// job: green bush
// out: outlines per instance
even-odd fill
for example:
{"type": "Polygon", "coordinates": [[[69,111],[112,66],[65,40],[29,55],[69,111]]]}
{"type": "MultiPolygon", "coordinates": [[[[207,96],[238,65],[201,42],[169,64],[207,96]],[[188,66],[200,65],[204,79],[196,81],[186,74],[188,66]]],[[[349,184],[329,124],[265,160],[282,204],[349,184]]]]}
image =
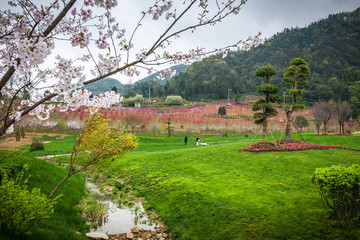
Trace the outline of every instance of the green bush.
{"type": "Polygon", "coordinates": [[[218,111],[218,115],[225,116],[226,116],[226,110],[225,106],[221,106],[223,107],[219,107],[218,111]]]}
{"type": "Polygon", "coordinates": [[[44,144],[40,142],[33,142],[30,147],[30,151],[40,150],[44,150],[44,144]]]}
{"type": "Polygon", "coordinates": [[[172,105],[182,105],[183,103],[183,98],[180,96],[167,96],[165,102],[166,103],[172,105]]]}
{"type": "Polygon", "coordinates": [[[122,190],[124,186],[124,184],[120,183],[122,182],[116,181],[114,185],[118,190],[122,190]]]}
{"type": "Polygon", "coordinates": [[[129,97],[123,100],[124,104],[127,106],[134,106],[136,102],[138,102],[142,103],[143,101],[143,95],[140,95],[138,94],[133,97],[129,97]]]}
{"type": "Polygon", "coordinates": [[[319,189],[322,200],[326,209],[333,213],[336,218],[348,221],[354,219],[360,218],[360,193],[359,189],[360,185],[360,165],[355,164],[349,167],[341,166],[334,166],[327,168],[317,168],[312,176],[312,181],[319,189]]]}
{"type": "Polygon", "coordinates": [[[31,192],[27,190],[27,179],[23,181],[23,171],[15,179],[8,179],[7,174],[3,174],[2,182],[0,188],[0,226],[6,226],[17,234],[29,234],[31,229],[42,219],[47,218],[54,212],[54,206],[56,199],[49,200],[45,194],[41,193],[40,189],[34,187],[31,192]]]}

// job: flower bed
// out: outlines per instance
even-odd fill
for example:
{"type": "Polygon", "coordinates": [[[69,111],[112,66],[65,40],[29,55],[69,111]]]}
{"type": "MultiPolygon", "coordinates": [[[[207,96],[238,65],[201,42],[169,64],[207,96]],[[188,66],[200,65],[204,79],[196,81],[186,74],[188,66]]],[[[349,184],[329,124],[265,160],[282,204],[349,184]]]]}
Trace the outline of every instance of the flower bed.
{"type": "Polygon", "coordinates": [[[308,143],[293,139],[291,140],[287,140],[283,139],[281,140],[277,140],[276,142],[276,146],[274,142],[259,142],[244,148],[240,151],[247,152],[275,152],[279,151],[283,152],[292,151],[313,150],[318,150],[339,149],[351,149],[347,147],[338,146],[324,145],[322,144],[308,143]]]}

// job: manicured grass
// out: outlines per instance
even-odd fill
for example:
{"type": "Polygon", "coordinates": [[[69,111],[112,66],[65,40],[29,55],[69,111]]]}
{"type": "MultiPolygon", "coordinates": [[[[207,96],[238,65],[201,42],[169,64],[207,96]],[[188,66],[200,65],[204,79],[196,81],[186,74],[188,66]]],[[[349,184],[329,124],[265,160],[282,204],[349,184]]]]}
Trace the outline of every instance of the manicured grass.
{"type": "MultiPolygon", "coordinates": [[[[55,206],[55,212],[50,218],[42,220],[38,227],[34,228],[31,235],[19,236],[11,232],[4,230],[0,231],[0,239],[30,239],[52,239],[56,240],[71,239],[87,239],[84,234],[88,229],[85,220],[78,216],[78,210],[75,206],[79,203],[80,199],[84,196],[85,184],[83,179],[79,175],[70,177],[59,189],[55,195],[63,195],[58,200],[55,206]],[[76,231],[82,233],[81,235],[75,234],[76,231]]],[[[27,166],[25,172],[25,176],[30,176],[28,184],[28,189],[36,188],[40,188],[42,192],[48,196],[57,183],[67,174],[66,170],[44,161],[27,155],[16,155],[0,161],[0,168],[13,164],[23,166],[25,163],[27,166]]],[[[0,158],[1,158],[9,153],[9,151],[0,150],[0,158]]]]}
{"type": "MultiPolygon", "coordinates": [[[[149,208],[154,208],[170,230],[181,239],[344,239],[353,239],[360,238],[360,231],[358,227],[345,227],[338,223],[332,224],[329,220],[330,215],[324,208],[315,187],[310,181],[310,177],[316,168],[340,164],[349,165],[360,162],[360,152],[345,150],[334,150],[270,153],[239,153],[241,148],[251,143],[252,137],[246,138],[242,136],[225,138],[219,137],[201,137],[201,142],[210,142],[210,146],[195,146],[189,139],[190,146],[183,146],[183,138],[168,138],[152,136],[140,136],[140,143],[139,150],[125,156],[112,164],[112,174],[120,176],[131,176],[131,182],[141,195],[145,196],[149,208]]],[[[360,137],[336,136],[330,136],[322,138],[306,136],[306,140],[326,144],[355,147],[359,141],[360,137]]]]}
{"type": "MultiPolygon", "coordinates": [[[[30,145],[26,145],[19,148],[24,149],[25,154],[32,156],[37,156],[54,155],[70,153],[72,150],[76,135],[69,135],[62,139],[58,139],[56,140],[52,139],[50,143],[44,143],[44,146],[45,150],[28,152],[29,148],[30,150],[30,145]]],[[[40,140],[44,141],[44,138],[40,140]]]]}

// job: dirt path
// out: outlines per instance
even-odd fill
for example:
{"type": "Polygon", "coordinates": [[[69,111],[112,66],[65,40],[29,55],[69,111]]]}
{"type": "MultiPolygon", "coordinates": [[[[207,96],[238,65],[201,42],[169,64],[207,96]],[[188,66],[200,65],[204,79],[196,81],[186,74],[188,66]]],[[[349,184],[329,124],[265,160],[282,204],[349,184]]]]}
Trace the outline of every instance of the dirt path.
{"type": "Polygon", "coordinates": [[[27,132],[25,136],[25,138],[21,138],[20,141],[16,141],[16,140],[14,136],[8,137],[2,140],[0,140],[0,149],[9,149],[11,150],[20,146],[27,145],[32,143],[31,139],[34,138],[40,138],[44,135],[51,136],[60,136],[59,139],[60,139],[65,137],[69,135],[64,134],[44,133],[29,133],[27,132]]]}

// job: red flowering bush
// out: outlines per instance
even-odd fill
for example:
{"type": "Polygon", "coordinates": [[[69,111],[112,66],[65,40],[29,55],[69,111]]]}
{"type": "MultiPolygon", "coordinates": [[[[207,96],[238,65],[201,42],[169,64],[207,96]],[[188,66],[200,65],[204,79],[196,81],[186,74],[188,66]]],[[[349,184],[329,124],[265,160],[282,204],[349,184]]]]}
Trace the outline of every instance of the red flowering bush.
{"type": "Polygon", "coordinates": [[[318,150],[339,149],[349,149],[348,147],[336,146],[327,145],[311,143],[308,143],[293,139],[291,140],[282,139],[276,141],[276,146],[274,142],[259,142],[249,146],[242,149],[243,152],[272,152],[281,151],[285,152],[290,151],[314,150],[318,150]]]}

